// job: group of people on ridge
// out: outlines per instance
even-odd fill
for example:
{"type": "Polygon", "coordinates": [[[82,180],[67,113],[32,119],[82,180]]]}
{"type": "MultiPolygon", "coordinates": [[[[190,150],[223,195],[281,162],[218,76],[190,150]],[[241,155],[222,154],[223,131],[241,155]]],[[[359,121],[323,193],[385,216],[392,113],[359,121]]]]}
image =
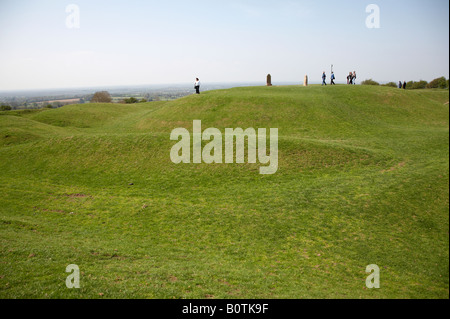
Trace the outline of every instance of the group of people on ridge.
{"type": "Polygon", "coordinates": [[[352,74],[352,72],[349,72],[349,75],[347,77],[347,84],[354,85],[356,85],[356,73],[354,70],[352,74]]]}
{"type": "MultiPolygon", "coordinates": [[[[347,78],[347,84],[354,85],[356,84],[356,71],[350,72],[347,78]]],[[[200,94],[200,81],[197,77],[194,85],[195,91],[196,89],[196,94],[200,94]]],[[[322,77],[323,83],[322,81],[322,86],[327,85],[326,80],[327,76],[325,71],[324,70],[322,77]]],[[[335,80],[336,78],[334,72],[331,72],[331,81],[330,85],[335,85],[335,80]]],[[[401,82],[399,82],[399,88],[403,87],[402,86],[401,82]]],[[[406,86],[406,82],[403,85],[405,89],[406,86]]]]}
{"type": "Polygon", "coordinates": [[[404,88],[402,89],[406,89],[407,84],[405,80],[403,83],[403,85],[401,81],[399,81],[398,88],[400,89],[404,88]]]}
{"type": "MultiPolygon", "coordinates": [[[[351,71],[347,77],[347,84],[356,84],[356,71],[352,72],[351,71]]],[[[322,77],[323,83],[322,81],[322,86],[325,85],[327,85],[326,80],[327,76],[325,71],[324,70],[322,77]]],[[[334,72],[331,72],[331,85],[335,85],[335,77],[334,72]]]]}

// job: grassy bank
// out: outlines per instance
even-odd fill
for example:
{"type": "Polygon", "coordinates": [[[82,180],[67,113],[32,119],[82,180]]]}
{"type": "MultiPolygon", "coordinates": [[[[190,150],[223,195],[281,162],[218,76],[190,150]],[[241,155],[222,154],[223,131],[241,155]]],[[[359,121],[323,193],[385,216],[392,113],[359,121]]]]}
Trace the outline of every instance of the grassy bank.
{"type": "Polygon", "coordinates": [[[345,86],[327,87],[286,87],[239,88],[207,92],[168,102],[143,103],[134,105],[83,104],[36,112],[1,112],[0,120],[0,298],[448,298],[449,290],[449,171],[448,90],[407,91],[384,87],[345,86]],[[173,128],[184,127],[192,131],[192,120],[201,120],[203,128],[279,128],[279,169],[275,175],[259,176],[259,164],[172,164],[169,151],[175,143],[168,138],[173,128]],[[381,289],[370,290],[365,287],[366,267],[375,263],[381,268],[381,289]],[[81,289],[67,289],[65,268],[68,264],[77,264],[81,271],[81,289]]]}

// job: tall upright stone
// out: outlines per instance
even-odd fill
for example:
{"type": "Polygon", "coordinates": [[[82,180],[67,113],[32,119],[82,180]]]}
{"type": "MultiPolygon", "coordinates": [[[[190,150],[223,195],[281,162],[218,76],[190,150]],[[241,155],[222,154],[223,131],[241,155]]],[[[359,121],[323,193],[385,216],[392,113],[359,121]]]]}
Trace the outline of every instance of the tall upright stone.
{"type": "Polygon", "coordinates": [[[271,76],[269,73],[267,76],[267,86],[272,86],[271,80],[271,76]]]}
{"type": "Polygon", "coordinates": [[[308,77],[306,74],[304,78],[303,86],[308,86],[308,77]]]}

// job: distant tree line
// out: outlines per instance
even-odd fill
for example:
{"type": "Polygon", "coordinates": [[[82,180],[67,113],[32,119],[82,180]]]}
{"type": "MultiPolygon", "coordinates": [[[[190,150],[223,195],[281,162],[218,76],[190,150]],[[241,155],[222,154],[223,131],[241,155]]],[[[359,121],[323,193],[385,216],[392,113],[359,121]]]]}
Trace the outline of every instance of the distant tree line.
{"type": "Polygon", "coordinates": [[[143,98],[144,99],[139,100],[134,97],[130,97],[130,98],[120,100],[119,103],[124,104],[128,104],[143,103],[147,102],[147,99],[143,98]]]}
{"type": "MultiPolygon", "coordinates": [[[[427,81],[421,80],[417,82],[415,81],[410,81],[406,83],[406,89],[449,89],[449,80],[444,77],[439,77],[441,78],[437,78],[432,81],[428,83],[427,81]]],[[[378,86],[381,84],[371,79],[369,79],[362,82],[361,81],[361,85],[371,85],[378,86]]],[[[381,86],[385,86],[397,88],[398,84],[394,82],[390,82],[386,84],[382,84],[381,86]]]]}
{"type": "Polygon", "coordinates": [[[165,88],[160,90],[142,91],[136,90],[132,92],[118,92],[113,95],[106,91],[84,94],[72,94],[68,93],[60,94],[54,94],[34,96],[29,94],[0,97],[0,110],[36,109],[49,108],[58,108],[70,104],[99,103],[115,103],[130,104],[157,101],[165,101],[174,100],[185,96],[191,94],[191,91],[183,88],[179,89],[169,88],[165,88]]]}

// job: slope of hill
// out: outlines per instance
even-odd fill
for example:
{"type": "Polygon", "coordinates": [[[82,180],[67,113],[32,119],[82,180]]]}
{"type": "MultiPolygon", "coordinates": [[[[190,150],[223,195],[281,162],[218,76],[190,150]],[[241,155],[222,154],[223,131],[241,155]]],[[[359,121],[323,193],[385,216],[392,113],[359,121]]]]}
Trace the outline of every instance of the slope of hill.
{"type": "Polygon", "coordinates": [[[384,87],[340,86],[339,87],[253,87],[211,91],[173,101],[120,106],[109,104],[75,105],[37,112],[3,112],[0,116],[0,166],[2,198],[0,202],[0,298],[96,298],[102,296],[112,298],[448,298],[449,238],[448,194],[449,170],[448,91],[432,90],[406,91],[384,87]],[[181,126],[192,131],[193,120],[201,120],[203,129],[214,127],[224,132],[225,128],[279,128],[279,167],[276,175],[259,175],[260,164],[172,164],[169,151],[176,142],[170,140],[170,131],[181,126]],[[366,289],[366,265],[377,264],[381,270],[381,289],[366,289]],[[65,267],[76,263],[82,272],[80,289],[67,289],[65,267]]]}

